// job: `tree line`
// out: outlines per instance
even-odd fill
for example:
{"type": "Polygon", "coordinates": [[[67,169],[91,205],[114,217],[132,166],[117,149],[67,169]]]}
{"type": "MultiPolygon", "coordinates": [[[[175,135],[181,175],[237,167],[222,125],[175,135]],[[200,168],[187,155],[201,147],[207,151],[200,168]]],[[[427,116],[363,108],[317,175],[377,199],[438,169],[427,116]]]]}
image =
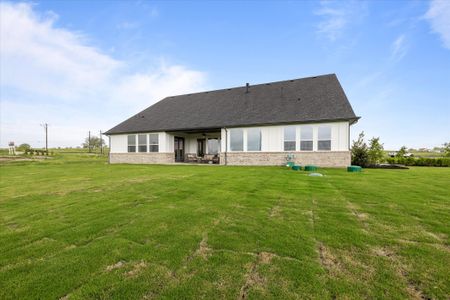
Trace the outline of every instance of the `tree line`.
{"type": "Polygon", "coordinates": [[[396,153],[394,158],[387,158],[383,145],[380,141],[380,137],[374,137],[370,139],[368,145],[365,141],[365,135],[363,130],[359,135],[357,140],[353,141],[351,149],[352,161],[352,165],[357,165],[363,167],[375,166],[385,162],[392,163],[396,163],[408,165],[431,166],[450,166],[450,142],[443,144],[444,154],[445,158],[421,158],[405,157],[408,151],[406,146],[402,146],[396,153]]]}

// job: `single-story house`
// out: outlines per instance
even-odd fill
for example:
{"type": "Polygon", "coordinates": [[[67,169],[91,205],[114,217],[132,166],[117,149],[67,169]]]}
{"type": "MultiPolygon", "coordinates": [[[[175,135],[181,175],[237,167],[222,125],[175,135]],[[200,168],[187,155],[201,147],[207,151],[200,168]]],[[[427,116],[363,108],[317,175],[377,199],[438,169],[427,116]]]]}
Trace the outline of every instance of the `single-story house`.
{"type": "Polygon", "coordinates": [[[198,162],[219,163],[225,165],[283,165],[289,160],[302,164],[312,164],[320,166],[339,167],[350,165],[351,158],[349,149],[350,139],[350,126],[358,120],[335,74],[312,77],[231,88],[167,97],[119,124],[106,132],[110,140],[110,163],[162,164],[180,162],[198,162]]]}

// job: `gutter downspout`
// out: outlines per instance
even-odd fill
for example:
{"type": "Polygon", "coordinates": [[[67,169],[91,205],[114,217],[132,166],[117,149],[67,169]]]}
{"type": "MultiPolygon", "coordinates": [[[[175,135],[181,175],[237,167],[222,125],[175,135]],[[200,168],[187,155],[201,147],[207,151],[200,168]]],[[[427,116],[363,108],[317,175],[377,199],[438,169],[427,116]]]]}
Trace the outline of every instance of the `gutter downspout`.
{"type": "Polygon", "coordinates": [[[225,161],[224,165],[227,165],[227,156],[228,140],[227,142],[228,135],[228,131],[226,127],[224,127],[225,133],[225,154],[224,152],[225,156],[225,161]]]}

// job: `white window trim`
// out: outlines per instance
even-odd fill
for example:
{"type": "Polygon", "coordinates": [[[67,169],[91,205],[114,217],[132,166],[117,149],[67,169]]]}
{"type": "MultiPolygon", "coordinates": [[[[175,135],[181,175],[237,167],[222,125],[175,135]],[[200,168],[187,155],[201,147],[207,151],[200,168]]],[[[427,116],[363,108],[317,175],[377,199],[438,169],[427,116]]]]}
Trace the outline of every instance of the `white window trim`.
{"type": "Polygon", "coordinates": [[[146,136],[148,136],[148,152],[151,153],[159,153],[160,151],[160,134],[158,133],[150,133],[146,136]],[[158,141],[158,143],[156,144],[151,144],[150,141],[150,136],[151,134],[156,135],[157,135],[158,141]],[[158,151],[156,152],[151,152],[150,150],[150,146],[153,146],[156,145],[158,146],[158,151]]]}
{"type": "Polygon", "coordinates": [[[228,152],[246,152],[246,129],[244,128],[232,128],[228,129],[228,152]],[[242,146],[242,150],[232,150],[231,147],[231,131],[234,130],[240,130],[238,129],[242,130],[242,140],[243,144],[242,146]]]}
{"type": "Polygon", "coordinates": [[[244,137],[245,143],[244,147],[246,153],[247,152],[253,153],[253,152],[257,153],[262,152],[262,131],[261,127],[252,127],[250,128],[245,128],[244,130],[245,132],[244,137]],[[259,129],[260,137],[260,150],[248,150],[248,130],[250,129],[259,129]]]}
{"type": "Polygon", "coordinates": [[[137,153],[138,151],[138,139],[137,134],[128,134],[127,137],[127,153],[137,153]],[[134,144],[135,150],[134,152],[131,152],[128,150],[130,146],[128,140],[128,136],[131,136],[134,135],[135,145],[134,144]]]}
{"type": "Polygon", "coordinates": [[[292,126],[283,126],[282,129],[282,137],[283,141],[282,146],[282,152],[292,152],[292,151],[296,152],[299,148],[297,147],[298,141],[298,126],[294,126],[290,125],[292,126]],[[289,127],[294,128],[294,139],[296,140],[285,140],[285,129],[289,127]],[[285,150],[284,146],[285,142],[295,142],[295,149],[293,150],[285,150]]]}
{"type": "Polygon", "coordinates": [[[317,138],[315,143],[316,145],[317,151],[321,151],[326,152],[332,151],[333,147],[332,148],[333,142],[333,127],[330,125],[318,125],[317,128],[317,138]],[[330,131],[330,140],[329,138],[330,144],[330,149],[328,150],[319,150],[318,147],[319,141],[329,141],[327,140],[319,140],[318,136],[318,132],[320,127],[329,127],[330,131]]]}
{"type": "Polygon", "coordinates": [[[307,125],[301,125],[299,129],[299,135],[298,140],[299,146],[298,148],[300,152],[311,152],[315,151],[314,148],[314,128],[317,126],[307,125]],[[301,130],[305,127],[311,127],[312,131],[312,138],[310,139],[305,139],[303,140],[301,137],[301,130]],[[301,143],[302,141],[311,141],[313,144],[313,149],[311,150],[302,150],[301,147],[301,143]]]}

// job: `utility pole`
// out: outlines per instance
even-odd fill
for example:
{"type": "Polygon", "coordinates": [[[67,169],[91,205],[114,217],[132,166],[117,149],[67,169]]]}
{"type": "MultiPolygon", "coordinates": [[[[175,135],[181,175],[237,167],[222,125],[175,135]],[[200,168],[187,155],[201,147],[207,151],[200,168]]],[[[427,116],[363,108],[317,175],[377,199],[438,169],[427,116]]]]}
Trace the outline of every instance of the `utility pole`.
{"type": "Polygon", "coordinates": [[[40,125],[43,126],[45,130],[45,137],[46,135],[45,142],[45,148],[47,155],[48,153],[48,124],[46,123],[40,125]]]}
{"type": "Polygon", "coordinates": [[[103,150],[102,137],[102,132],[100,129],[100,135],[99,133],[100,141],[100,153],[103,154],[103,150]]]}
{"type": "Polygon", "coordinates": [[[90,130],[88,133],[88,151],[90,154],[91,150],[91,139],[90,130]]]}

